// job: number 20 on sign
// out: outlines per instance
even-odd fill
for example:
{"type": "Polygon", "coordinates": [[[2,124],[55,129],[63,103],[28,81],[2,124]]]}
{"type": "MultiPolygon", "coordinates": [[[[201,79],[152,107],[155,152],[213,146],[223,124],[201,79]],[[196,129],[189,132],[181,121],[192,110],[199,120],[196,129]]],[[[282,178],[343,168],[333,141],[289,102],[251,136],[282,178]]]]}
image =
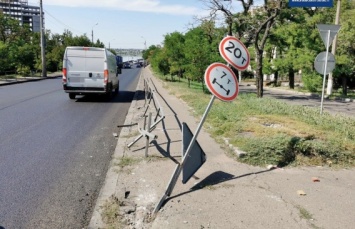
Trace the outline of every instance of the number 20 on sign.
{"type": "Polygon", "coordinates": [[[220,42],[219,47],[219,51],[222,57],[231,65],[235,68],[241,71],[245,70],[248,66],[250,61],[250,55],[248,50],[241,41],[236,38],[231,36],[227,36],[220,42]]]}

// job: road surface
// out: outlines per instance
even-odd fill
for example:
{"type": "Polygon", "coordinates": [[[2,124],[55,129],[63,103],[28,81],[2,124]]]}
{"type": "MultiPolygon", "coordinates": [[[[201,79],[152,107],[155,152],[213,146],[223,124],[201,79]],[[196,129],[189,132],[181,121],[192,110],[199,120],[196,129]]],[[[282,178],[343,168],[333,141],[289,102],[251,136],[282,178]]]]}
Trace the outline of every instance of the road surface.
{"type": "Polygon", "coordinates": [[[78,96],[78,100],[70,100],[68,96],[63,90],[60,78],[50,79],[0,87],[0,225],[0,229],[25,228],[82,228],[86,227],[91,216],[93,207],[105,177],[111,157],[117,143],[113,133],[120,134],[117,125],[123,124],[137,85],[140,69],[125,69],[120,77],[120,90],[119,95],[108,102],[103,98],[92,96],[78,96]]]}

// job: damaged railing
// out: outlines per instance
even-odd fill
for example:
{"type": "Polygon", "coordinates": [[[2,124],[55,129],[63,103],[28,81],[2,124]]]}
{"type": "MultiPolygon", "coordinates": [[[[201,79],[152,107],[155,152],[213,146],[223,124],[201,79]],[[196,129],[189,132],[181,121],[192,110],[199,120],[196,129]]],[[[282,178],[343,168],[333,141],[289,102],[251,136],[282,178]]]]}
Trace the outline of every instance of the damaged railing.
{"type": "Polygon", "coordinates": [[[164,120],[165,117],[163,109],[157,97],[157,93],[154,85],[151,81],[151,79],[148,79],[143,76],[144,85],[145,101],[144,106],[146,107],[144,114],[141,116],[144,117],[144,121],[143,128],[141,128],[138,122],[138,130],[140,134],[130,143],[126,146],[129,148],[134,145],[134,144],[143,137],[147,138],[146,139],[145,154],[146,158],[148,155],[149,141],[157,138],[157,135],[156,135],[152,133],[156,127],[160,122],[164,120]],[[155,115],[154,120],[152,120],[152,112],[149,112],[148,116],[147,113],[149,109],[152,105],[154,106],[156,114],[155,115]]]}

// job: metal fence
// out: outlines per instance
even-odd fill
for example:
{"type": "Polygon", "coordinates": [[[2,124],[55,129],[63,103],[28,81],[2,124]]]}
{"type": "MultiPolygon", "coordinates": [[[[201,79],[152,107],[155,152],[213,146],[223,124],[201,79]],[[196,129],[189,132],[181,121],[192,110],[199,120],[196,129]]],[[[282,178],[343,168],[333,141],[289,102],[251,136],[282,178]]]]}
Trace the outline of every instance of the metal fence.
{"type": "Polygon", "coordinates": [[[126,146],[129,148],[134,145],[137,141],[143,137],[147,138],[146,139],[145,156],[147,157],[148,155],[149,141],[158,138],[153,132],[157,125],[164,120],[165,116],[163,109],[157,97],[157,92],[153,83],[150,79],[145,78],[143,74],[141,77],[143,76],[144,88],[145,104],[144,102],[145,111],[142,116],[144,119],[143,126],[142,128],[138,122],[138,130],[140,134],[130,143],[126,146]],[[154,109],[148,109],[153,106],[154,106],[154,109]],[[147,116],[148,110],[150,111],[147,116]],[[150,112],[153,110],[155,112],[150,112]]]}

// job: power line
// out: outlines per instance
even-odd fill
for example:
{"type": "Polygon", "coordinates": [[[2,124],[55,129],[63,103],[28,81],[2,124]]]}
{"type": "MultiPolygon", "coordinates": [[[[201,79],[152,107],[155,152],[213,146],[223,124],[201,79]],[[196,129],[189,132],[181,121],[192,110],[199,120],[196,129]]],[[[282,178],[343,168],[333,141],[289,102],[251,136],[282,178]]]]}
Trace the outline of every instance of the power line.
{"type": "Polygon", "coordinates": [[[43,11],[47,14],[45,15],[47,15],[54,19],[55,21],[64,26],[65,29],[69,28],[70,29],[74,31],[75,31],[80,34],[85,34],[81,31],[79,31],[69,26],[62,22],[58,19],[52,15],[46,10],[43,11]]]}

